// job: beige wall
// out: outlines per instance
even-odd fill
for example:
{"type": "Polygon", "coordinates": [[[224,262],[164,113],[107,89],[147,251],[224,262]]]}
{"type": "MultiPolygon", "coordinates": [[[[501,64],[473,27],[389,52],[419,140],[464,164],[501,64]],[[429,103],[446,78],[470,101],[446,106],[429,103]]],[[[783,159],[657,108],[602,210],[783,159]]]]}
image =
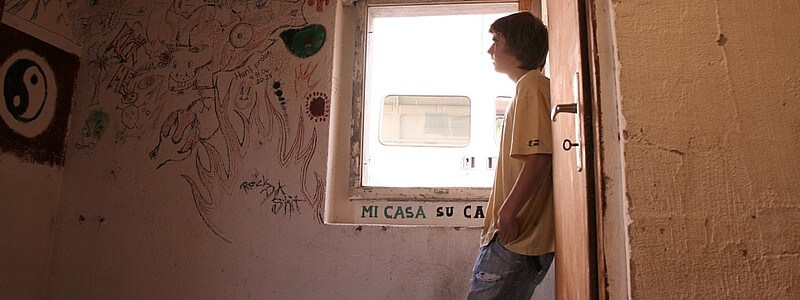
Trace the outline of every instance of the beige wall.
{"type": "Polygon", "coordinates": [[[17,157],[6,154],[0,154],[0,203],[2,207],[0,214],[0,267],[0,288],[5,299],[35,299],[44,297],[49,272],[48,268],[52,250],[60,188],[63,172],[61,168],[45,165],[20,161],[17,157]]]}
{"type": "Polygon", "coordinates": [[[796,33],[800,30],[800,2],[790,1],[613,1],[618,57],[626,184],[630,221],[629,229],[632,296],[637,299],[687,298],[691,299],[734,298],[785,299],[797,297],[800,259],[800,178],[796,169],[800,162],[800,43],[796,33]]]}
{"type": "MultiPolygon", "coordinates": [[[[64,172],[63,163],[63,152],[59,151],[58,143],[43,136],[53,137],[52,131],[64,132],[66,124],[53,121],[46,123],[34,121],[33,124],[56,124],[45,129],[49,132],[32,139],[7,136],[5,130],[1,139],[9,139],[11,145],[23,146],[19,149],[14,149],[5,153],[6,147],[0,154],[0,291],[0,298],[9,299],[40,299],[45,297],[50,273],[50,261],[52,257],[62,182],[64,172]],[[39,150],[37,154],[48,153],[48,159],[32,153],[31,149],[39,150]]],[[[0,14],[4,24],[14,24],[17,19],[4,10],[0,14]]],[[[14,131],[23,126],[9,124],[4,120],[0,120],[0,126],[6,126],[14,131]]],[[[0,7],[5,7],[11,1],[0,1],[0,7]]],[[[12,25],[15,30],[23,30],[12,25]]],[[[5,43],[15,42],[4,40],[5,43]]]]}

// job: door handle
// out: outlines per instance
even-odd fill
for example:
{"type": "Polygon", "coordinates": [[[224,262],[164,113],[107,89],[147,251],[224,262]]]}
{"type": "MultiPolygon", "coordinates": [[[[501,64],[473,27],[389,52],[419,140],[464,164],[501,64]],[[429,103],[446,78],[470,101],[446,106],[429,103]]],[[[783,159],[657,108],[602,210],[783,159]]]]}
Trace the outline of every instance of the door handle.
{"type": "Polygon", "coordinates": [[[574,103],[570,104],[558,104],[553,107],[551,111],[551,118],[552,122],[556,122],[556,116],[560,113],[568,113],[577,114],[577,103],[574,103]]]}
{"type": "Polygon", "coordinates": [[[564,139],[563,148],[566,151],[575,150],[576,167],[578,172],[582,172],[582,132],[580,112],[580,80],[580,75],[577,71],[574,75],[572,84],[573,88],[573,97],[574,103],[566,104],[558,104],[552,107],[551,112],[551,121],[556,123],[556,117],[561,113],[568,113],[575,114],[575,142],[570,141],[570,139],[564,139]]]}

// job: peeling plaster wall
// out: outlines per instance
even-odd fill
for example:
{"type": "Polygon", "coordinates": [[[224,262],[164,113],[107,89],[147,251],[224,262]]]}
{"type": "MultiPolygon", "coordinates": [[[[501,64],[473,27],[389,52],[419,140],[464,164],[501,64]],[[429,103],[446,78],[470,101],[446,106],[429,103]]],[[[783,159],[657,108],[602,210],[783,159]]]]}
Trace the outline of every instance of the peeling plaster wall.
{"type": "Polygon", "coordinates": [[[626,187],[630,218],[629,230],[632,297],[636,299],[686,298],[690,299],[739,298],[789,299],[798,297],[800,277],[800,178],[797,170],[800,160],[800,43],[796,34],[800,29],[800,2],[791,0],[773,1],[613,1],[619,60],[619,80],[623,123],[626,187]]]}
{"type": "MultiPolygon", "coordinates": [[[[36,266],[30,272],[43,277],[47,272],[45,259],[50,259],[50,278],[19,278],[13,289],[36,290],[20,298],[46,298],[140,299],[463,299],[478,245],[479,229],[335,226],[321,224],[326,169],[332,73],[336,1],[319,0],[247,1],[134,1],[114,0],[97,2],[67,1],[34,2],[10,0],[4,9],[9,13],[82,48],[80,69],[68,137],[62,189],[59,198],[55,238],[51,259],[42,252],[49,236],[24,241],[37,244],[36,266]]],[[[55,215],[53,205],[33,209],[39,231],[48,231],[46,216],[55,215]]],[[[21,177],[28,192],[45,193],[49,190],[36,190],[33,178],[21,177]]],[[[3,284],[8,277],[26,273],[3,273],[3,284]]],[[[0,165],[18,167],[3,158],[0,165]]],[[[56,179],[40,184],[56,187],[56,179]]],[[[3,192],[11,188],[14,182],[2,186],[3,192]]]]}

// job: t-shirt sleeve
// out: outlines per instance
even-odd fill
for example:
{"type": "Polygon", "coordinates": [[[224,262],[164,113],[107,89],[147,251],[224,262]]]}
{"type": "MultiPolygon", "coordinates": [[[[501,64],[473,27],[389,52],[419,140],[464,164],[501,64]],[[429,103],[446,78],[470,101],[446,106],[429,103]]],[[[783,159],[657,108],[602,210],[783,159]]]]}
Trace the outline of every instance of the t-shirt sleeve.
{"type": "Polygon", "coordinates": [[[532,91],[528,89],[520,89],[517,93],[516,103],[513,107],[514,111],[514,117],[511,123],[505,125],[511,127],[511,140],[510,155],[514,158],[521,158],[527,155],[536,154],[552,154],[552,136],[549,115],[549,104],[545,96],[537,91],[532,91]]]}

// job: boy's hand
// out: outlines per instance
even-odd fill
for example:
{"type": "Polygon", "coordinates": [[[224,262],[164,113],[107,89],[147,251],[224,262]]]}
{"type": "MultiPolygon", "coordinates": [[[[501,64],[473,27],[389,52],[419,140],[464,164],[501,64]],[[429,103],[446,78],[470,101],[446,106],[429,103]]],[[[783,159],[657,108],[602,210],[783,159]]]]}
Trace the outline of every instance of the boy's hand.
{"type": "Polygon", "coordinates": [[[515,215],[508,213],[504,213],[504,210],[499,211],[498,230],[499,239],[502,244],[507,244],[517,239],[519,234],[518,229],[518,224],[515,215]]]}

